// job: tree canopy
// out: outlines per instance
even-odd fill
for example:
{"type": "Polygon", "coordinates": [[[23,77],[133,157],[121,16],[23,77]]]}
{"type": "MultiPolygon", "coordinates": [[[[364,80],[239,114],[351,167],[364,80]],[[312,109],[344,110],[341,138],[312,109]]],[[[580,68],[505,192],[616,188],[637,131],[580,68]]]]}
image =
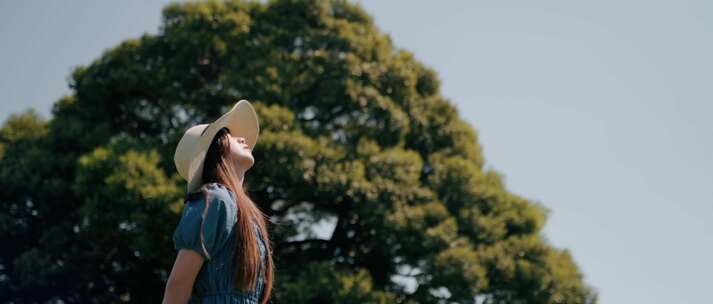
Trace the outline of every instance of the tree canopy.
{"type": "Polygon", "coordinates": [[[376,27],[372,17],[357,4],[347,1],[216,1],[175,3],[164,7],[159,34],[145,34],[112,47],[88,65],[75,68],[69,82],[72,93],[57,100],[48,119],[32,110],[10,116],[0,130],[0,242],[0,301],[5,302],[159,302],[175,255],[170,238],[182,208],[185,183],[177,174],[172,155],[183,132],[192,125],[213,121],[240,99],[249,99],[259,113],[261,134],[253,153],[257,162],[245,177],[248,193],[270,217],[276,264],[275,303],[597,303],[597,292],[587,284],[568,250],[553,247],[541,233],[549,210],[540,203],[508,191],[502,174],[485,166],[477,131],[460,116],[454,104],[441,95],[437,72],[419,62],[411,52],[394,46],[389,36],[376,27]],[[314,226],[335,225],[328,238],[315,232],[314,226]]]}

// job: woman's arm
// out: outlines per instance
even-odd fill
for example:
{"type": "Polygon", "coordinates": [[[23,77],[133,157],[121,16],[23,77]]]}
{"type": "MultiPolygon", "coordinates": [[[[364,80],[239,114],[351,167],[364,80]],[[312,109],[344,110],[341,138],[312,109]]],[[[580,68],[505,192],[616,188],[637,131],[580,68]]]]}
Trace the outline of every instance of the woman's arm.
{"type": "Polygon", "coordinates": [[[193,287],[196,277],[204,262],[204,257],[192,250],[182,249],[179,251],[169,277],[165,289],[164,297],[162,303],[166,304],[183,303],[187,303],[191,295],[193,287]]]}

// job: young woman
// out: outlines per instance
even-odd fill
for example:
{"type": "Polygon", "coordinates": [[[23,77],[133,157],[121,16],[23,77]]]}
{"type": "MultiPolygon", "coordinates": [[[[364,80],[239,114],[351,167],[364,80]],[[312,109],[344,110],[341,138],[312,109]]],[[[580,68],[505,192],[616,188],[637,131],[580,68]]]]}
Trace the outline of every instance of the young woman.
{"type": "Polygon", "coordinates": [[[179,142],[174,158],[179,174],[188,181],[188,189],[181,217],[173,235],[174,246],[178,253],[166,285],[163,303],[225,303],[264,304],[269,302],[273,280],[273,269],[272,252],[264,215],[246,193],[243,184],[245,173],[255,163],[251,150],[256,143],[259,127],[254,109],[247,101],[241,100],[227,113],[213,123],[194,126],[187,131],[179,142]]]}

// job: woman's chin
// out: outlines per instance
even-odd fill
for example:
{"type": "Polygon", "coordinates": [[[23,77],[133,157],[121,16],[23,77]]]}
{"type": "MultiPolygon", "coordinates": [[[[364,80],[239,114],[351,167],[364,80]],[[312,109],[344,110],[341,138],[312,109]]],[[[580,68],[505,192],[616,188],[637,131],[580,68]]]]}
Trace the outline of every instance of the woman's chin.
{"type": "Polygon", "coordinates": [[[254,164],[255,160],[252,154],[248,153],[246,154],[240,155],[239,160],[239,164],[247,170],[249,168],[254,164]]]}

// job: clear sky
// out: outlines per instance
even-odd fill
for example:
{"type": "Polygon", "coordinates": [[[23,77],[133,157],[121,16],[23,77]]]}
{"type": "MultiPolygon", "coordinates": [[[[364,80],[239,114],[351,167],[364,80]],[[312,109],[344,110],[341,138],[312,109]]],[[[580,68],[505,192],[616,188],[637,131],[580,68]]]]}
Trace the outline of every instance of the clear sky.
{"type": "MultiPolygon", "coordinates": [[[[586,276],[586,281],[599,290],[601,303],[612,304],[647,303],[709,303],[713,267],[713,2],[707,1],[379,1],[359,1],[375,18],[377,25],[391,36],[397,46],[414,52],[418,59],[437,70],[442,81],[442,93],[459,107],[462,116],[478,130],[487,165],[504,174],[509,188],[514,192],[540,202],[552,210],[543,234],[556,246],[569,248],[586,276]]],[[[0,122],[9,115],[31,106],[48,117],[51,104],[68,91],[66,80],[73,66],[88,64],[106,49],[145,32],[157,33],[163,1],[0,1],[0,122]]]]}

